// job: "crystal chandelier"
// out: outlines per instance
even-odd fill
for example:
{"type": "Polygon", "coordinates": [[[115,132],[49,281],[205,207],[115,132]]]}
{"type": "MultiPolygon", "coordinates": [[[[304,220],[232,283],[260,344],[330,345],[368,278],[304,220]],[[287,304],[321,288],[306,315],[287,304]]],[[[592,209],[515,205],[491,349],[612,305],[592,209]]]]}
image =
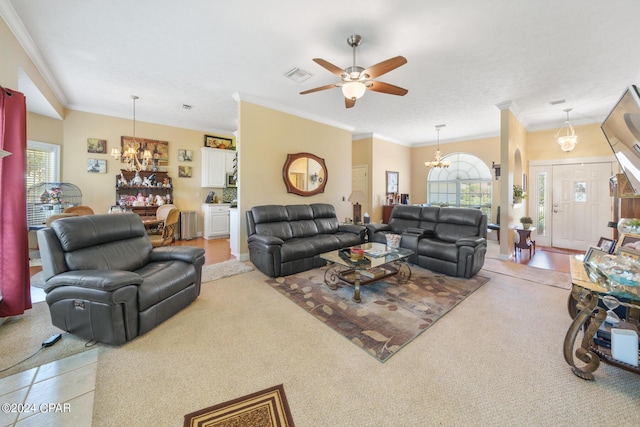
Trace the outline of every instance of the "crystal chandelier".
{"type": "Polygon", "coordinates": [[[569,112],[573,109],[569,108],[564,110],[566,113],[567,117],[564,128],[559,129],[555,136],[556,141],[564,152],[568,152],[572,151],[575,147],[577,143],[578,138],[569,120],[569,112]]]}
{"type": "Polygon", "coordinates": [[[444,161],[441,152],[439,148],[439,134],[441,129],[447,126],[443,124],[436,126],[437,136],[437,149],[435,155],[434,160],[430,162],[425,162],[425,166],[432,168],[448,168],[451,164],[450,162],[444,161]]]}
{"type": "Polygon", "coordinates": [[[131,95],[133,102],[133,139],[127,149],[122,154],[119,148],[116,147],[111,150],[111,155],[117,160],[121,158],[124,163],[124,167],[127,171],[138,172],[146,170],[149,162],[153,157],[149,149],[144,150],[142,154],[142,163],[138,157],[139,150],[141,149],[141,144],[136,139],[135,126],[136,122],[135,115],[135,106],[136,100],[140,98],[135,95],[131,95]]]}

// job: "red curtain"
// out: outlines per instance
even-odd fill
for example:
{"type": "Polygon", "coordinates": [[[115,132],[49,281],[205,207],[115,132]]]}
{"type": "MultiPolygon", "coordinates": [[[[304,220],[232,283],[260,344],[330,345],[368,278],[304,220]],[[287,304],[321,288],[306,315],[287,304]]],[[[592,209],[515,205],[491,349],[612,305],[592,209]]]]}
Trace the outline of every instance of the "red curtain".
{"type": "Polygon", "coordinates": [[[0,149],[12,154],[0,159],[0,290],[2,297],[0,304],[0,317],[19,315],[31,307],[28,243],[28,233],[26,215],[26,104],[25,97],[22,93],[0,87],[0,149]]]}

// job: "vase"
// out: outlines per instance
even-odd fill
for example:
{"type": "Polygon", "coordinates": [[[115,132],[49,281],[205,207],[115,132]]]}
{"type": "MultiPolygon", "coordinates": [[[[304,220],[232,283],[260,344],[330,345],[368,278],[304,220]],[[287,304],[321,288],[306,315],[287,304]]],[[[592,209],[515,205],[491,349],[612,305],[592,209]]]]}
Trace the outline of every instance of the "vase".
{"type": "Polygon", "coordinates": [[[618,222],[617,229],[619,234],[640,234],[640,220],[635,218],[621,218],[618,222]]]}
{"type": "Polygon", "coordinates": [[[523,229],[529,229],[531,224],[527,223],[523,223],[522,226],[523,224],[523,229]]]}

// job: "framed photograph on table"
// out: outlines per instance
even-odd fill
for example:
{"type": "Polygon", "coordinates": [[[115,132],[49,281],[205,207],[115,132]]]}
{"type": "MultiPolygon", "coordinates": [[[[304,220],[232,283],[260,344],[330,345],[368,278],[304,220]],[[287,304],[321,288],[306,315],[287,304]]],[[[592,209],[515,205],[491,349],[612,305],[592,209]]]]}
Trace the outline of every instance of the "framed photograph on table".
{"type": "Polygon", "coordinates": [[[394,171],[386,171],[386,183],[387,193],[398,193],[399,189],[399,184],[398,186],[399,178],[399,173],[394,171]]]}
{"type": "Polygon", "coordinates": [[[603,237],[601,237],[597,245],[598,248],[608,253],[613,253],[616,248],[616,240],[611,239],[603,237]]]}
{"type": "Polygon", "coordinates": [[[623,248],[631,250],[640,252],[640,235],[632,234],[622,234],[619,239],[617,245],[616,250],[623,248]]]}

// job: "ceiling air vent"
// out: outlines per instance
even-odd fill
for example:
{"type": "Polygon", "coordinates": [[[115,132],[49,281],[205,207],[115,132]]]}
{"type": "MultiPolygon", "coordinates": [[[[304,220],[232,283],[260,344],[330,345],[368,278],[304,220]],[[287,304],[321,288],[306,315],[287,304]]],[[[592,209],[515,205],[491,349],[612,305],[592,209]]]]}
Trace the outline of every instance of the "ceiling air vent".
{"type": "Polygon", "coordinates": [[[298,83],[302,83],[308,79],[312,76],[311,74],[303,70],[296,67],[284,74],[284,76],[298,83]]]}

